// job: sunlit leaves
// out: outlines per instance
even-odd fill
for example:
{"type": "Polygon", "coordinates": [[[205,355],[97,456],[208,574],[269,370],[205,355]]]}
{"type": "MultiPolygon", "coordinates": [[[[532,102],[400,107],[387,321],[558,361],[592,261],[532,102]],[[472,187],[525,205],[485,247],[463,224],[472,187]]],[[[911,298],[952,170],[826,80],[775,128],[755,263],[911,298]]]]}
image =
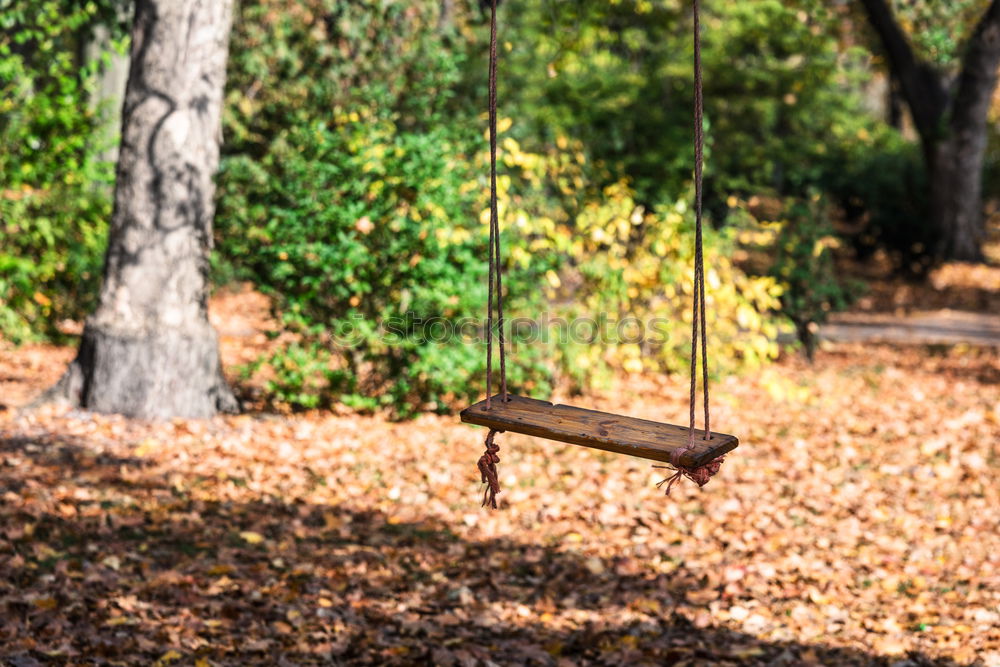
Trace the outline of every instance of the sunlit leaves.
{"type": "MultiPolygon", "coordinates": [[[[838,346],[811,368],[794,358],[713,388],[713,425],[741,436],[741,444],[705,489],[683,486],[665,500],[647,461],[503,434],[501,512],[483,512],[476,464],[482,434],[450,417],[426,415],[409,424],[326,412],[292,416],[257,415],[149,424],[59,409],[0,416],[0,640],[12,660],[186,665],[355,663],[638,664],[868,664],[908,660],[968,664],[997,650],[1000,487],[993,482],[1000,452],[1000,361],[992,350],[838,346]]],[[[620,380],[612,391],[558,399],[656,420],[687,418],[686,383],[637,374],[620,380]]],[[[25,400],[59,375],[72,349],[21,350],[0,355],[0,383],[25,400]]],[[[223,331],[244,328],[259,299],[249,294],[212,305],[223,331]]],[[[240,356],[252,337],[223,337],[223,357],[240,356]]]]}
{"type": "Polygon", "coordinates": [[[100,151],[110,143],[103,129],[102,111],[91,100],[102,58],[79,62],[79,41],[89,38],[89,27],[104,21],[113,21],[118,2],[65,3],[46,0],[33,3],[0,3],[0,97],[0,235],[4,241],[0,248],[0,334],[17,341],[55,332],[57,319],[81,316],[94,299],[102,256],[106,219],[110,211],[111,165],[100,161],[100,151]],[[32,296],[41,292],[43,301],[32,296]]]}
{"type": "Polygon", "coordinates": [[[990,3],[989,0],[952,0],[947,2],[938,0],[892,0],[891,5],[896,16],[922,57],[938,65],[949,67],[956,67],[962,54],[961,48],[970,35],[970,26],[974,26],[990,3]]]}

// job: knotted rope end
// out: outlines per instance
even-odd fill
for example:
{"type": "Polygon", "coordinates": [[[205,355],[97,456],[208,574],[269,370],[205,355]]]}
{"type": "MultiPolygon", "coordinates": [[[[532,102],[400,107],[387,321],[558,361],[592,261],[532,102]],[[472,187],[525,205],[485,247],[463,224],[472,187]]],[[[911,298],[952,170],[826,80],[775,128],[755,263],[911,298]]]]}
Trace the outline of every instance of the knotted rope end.
{"type": "Polygon", "coordinates": [[[688,450],[688,446],[674,450],[671,456],[671,465],[656,465],[652,467],[674,470],[674,474],[660,481],[656,486],[659,488],[666,484],[665,494],[669,496],[673,486],[685,477],[696,483],[699,488],[707,484],[713,476],[719,472],[725,456],[720,456],[698,467],[691,467],[680,465],[680,459],[688,450]]]}
{"type": "Polygon", "coordinates": [[[498,454],[500,447],[494,441],[495,436],[502,431],[491,429],[485,440],[485,450],[478,462],[478,467],[481,474],[482,482],[485,486],[482,505],[497,509],[496,495],[501,492],[498,477],[497,464],[500,460],[498,454]]]}

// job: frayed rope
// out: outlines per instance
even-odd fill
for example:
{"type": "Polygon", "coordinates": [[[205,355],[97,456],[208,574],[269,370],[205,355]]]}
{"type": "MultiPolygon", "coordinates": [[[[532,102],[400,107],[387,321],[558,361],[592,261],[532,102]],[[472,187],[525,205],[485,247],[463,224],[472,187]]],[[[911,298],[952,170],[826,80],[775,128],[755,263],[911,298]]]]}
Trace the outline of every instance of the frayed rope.
{"type": "Polygon", "coordinates": [[[484,491],[482,506],[489,506],[493,509],[497,509],[496,495],[501,491],[498,479],[497,464],[500,460],[498,454],[500,447],[494,441],[495,436],[502,431],[491,429],[488,434],[485,441],[485,451],[478,461],[478,466],[482,479],[482,483],[487,485],[484,491]]]}
{"type": "Polygon", "coordinates": [[[673,451],[671,458],[671,465],[663,466],[654,464],[653,468],[660,468],[676,471],[673,475],[662,480],[656,485],[658,489],[666,483],[665,493],[669,496],[673,486],[684,477],[686,477],[701,487],[707,484],[714,475],[718,473],[724,460],[725,456],[720,456],[700,466],[692,468],[680,465],[680,458],[688,450],[687,446],[673,451]]]}

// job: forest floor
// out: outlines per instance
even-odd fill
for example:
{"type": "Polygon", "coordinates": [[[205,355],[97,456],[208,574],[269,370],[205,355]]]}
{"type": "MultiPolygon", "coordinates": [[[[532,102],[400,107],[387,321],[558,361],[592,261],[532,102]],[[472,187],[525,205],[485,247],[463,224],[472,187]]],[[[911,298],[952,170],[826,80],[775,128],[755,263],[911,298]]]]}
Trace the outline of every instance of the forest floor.
{"type": "MultiPolygon", "coordinates": [[[[0,347],[0,651],[9,664],[457,664],[767,664],[1000,665],[1000,356],[995,348],[962,346],[904,347],[825,343],[812,367],[793,354],[752,376],[727,378],[713,387],[715,425],[741,437],[741,445],[703,490],[685,481],[667,498],[655,485],[664,475],[645,461],[514,435],[501,436],[501,510],[483,510],[476,466],[484,433],[448,417],[426,415],[410,422],[323,412],[294,415],[252,414],[201,421],[144,422],[59,408],[17,411],[59,376],[74,351],[53,346],[0,347]]],[[[605,410],[684,423],[687,397],[685,378],[636,377],[573,402],[605,410]]],[[[247,362],[265,345],[266,301],[246,291],[219,295],[212,301],[227,366],[247,362]]]]}

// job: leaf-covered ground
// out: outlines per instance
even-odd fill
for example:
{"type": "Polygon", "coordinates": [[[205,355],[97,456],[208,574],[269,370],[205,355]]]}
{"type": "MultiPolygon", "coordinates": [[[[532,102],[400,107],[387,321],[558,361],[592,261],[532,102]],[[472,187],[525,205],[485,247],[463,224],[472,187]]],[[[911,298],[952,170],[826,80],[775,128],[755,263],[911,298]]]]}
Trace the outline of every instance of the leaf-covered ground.
{"type": "MultiPolygon", "coordinates": [[[[718,429],[740,435],[743,443],[704,490],[685,482],[667,499],[653,486],[662,476],[645,461],[511,435],[501,436],[502,511],[483,511],[475,463],[484,433],[446,417],[425,416],[407,424],[345,414],[265,415],[152,424],[50,407],[34,413],[0,410],[0,655],[16,665],[55,664],[524,664],[1000,664],[1000,359],[996,350],[838,346],[821,351],[814,369],[793,357],[752,377],[731,378],[714,385],[714,416],[718,429]]],[[[641,378],[572,402],[649,418],[685,421],[685,380],[641,378]]],[[[63,348],[0,348],[0,403],[21,404],[55,378],[73,352],[63,348]]],[[[238,361],[257,338],[247,333],[223,337],[227,359],[238,361]]]]}

